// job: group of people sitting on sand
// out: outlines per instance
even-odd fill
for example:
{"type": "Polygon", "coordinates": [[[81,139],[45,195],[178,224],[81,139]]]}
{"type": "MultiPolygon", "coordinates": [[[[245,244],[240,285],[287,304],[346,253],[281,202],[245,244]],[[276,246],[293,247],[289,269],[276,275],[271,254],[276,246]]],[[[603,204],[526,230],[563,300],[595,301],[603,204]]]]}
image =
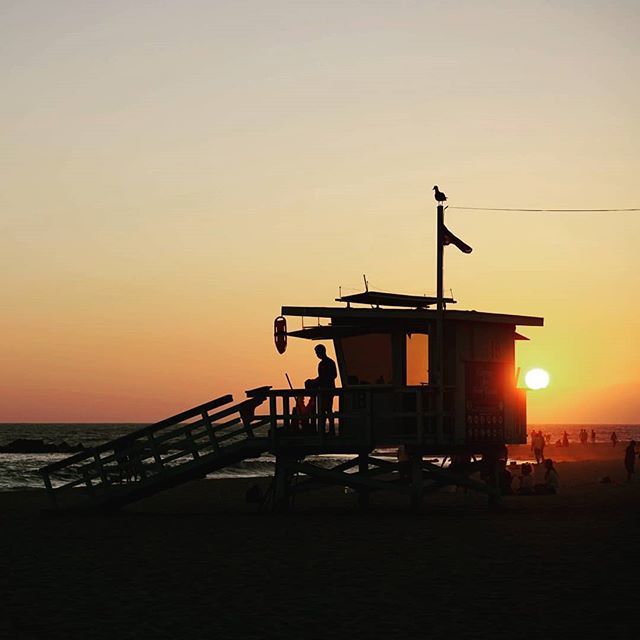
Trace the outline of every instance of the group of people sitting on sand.
{"type": "MultiPolygon", "coordinates": [[[[544,470],[544,475],[541,481],[536,482],[534,476],[534,465],[528,462],[520,464],[520,475],[514,476],[504,463],[500,469],[498,478],[500,490],[503,495],[510,495],[514,494],[527,495],[547,495],[559,493],[559,476],[551,459],[546,459],[543,464],[544,470]]],[[[535,464],[540,467],[540,462],[535,464]]]]}

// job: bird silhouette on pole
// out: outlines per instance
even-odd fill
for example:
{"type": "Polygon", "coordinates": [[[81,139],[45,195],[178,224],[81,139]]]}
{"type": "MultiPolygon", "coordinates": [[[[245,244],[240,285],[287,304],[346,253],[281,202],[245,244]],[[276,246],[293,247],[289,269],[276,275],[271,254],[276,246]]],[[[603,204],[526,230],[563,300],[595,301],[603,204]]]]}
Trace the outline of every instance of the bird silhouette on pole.
{"type": "Polygon", "coordinates": [[[448,200],[445,194],[439,190],[438,186],[434,186],[433,188],[435,200],[439,203],[442,203],[448,200]]]}

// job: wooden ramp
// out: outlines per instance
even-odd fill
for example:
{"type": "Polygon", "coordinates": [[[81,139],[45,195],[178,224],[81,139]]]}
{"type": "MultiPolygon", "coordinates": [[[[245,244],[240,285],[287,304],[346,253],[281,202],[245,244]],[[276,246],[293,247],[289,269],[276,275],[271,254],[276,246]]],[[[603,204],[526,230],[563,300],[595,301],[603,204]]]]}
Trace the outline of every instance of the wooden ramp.
{"type": "Polygon", "coordinates": [[[266,393],[261,389],[247,393],[248,399],[234,405],[232,395],[223,396],[117,439],[47,466],[39,470],[53,504],[58,510],[109,510],[118,508],[166,489],[204,476],[216,470],[246,459],[257,457],[269,450],[269,415],[256,415],[256,409],[266,400],[266,393]]]}

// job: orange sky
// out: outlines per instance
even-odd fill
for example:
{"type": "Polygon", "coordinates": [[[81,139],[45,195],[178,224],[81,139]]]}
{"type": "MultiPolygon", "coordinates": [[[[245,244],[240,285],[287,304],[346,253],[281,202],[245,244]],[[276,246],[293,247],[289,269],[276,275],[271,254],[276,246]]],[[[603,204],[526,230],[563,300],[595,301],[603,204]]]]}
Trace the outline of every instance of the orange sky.
{"type": "MultiPolygon", "coordinates": [[[[3,292],[0,421],[151,421],[222,394],[264,384],[284,385],[284,371],[300,382],[316,369],[311,343],[294,340],[283,357],[272,346],[272,323],[282,304],[330,304],[342,289],[359,289],[365,272],[374,288],[412,293],[433,293],[435,278],[433,184],[439,184],[454,205],[510,207],[609,208],[640,206],[640,87],[638,83],[640,8],[636,2],[230,2],[178,1],[86,3],[33,1],[4,2],[0,10],[2,101],[0,108],[0,282],[3,292]]],[[[530,422],[640,422],[638,339],[640,332],[640,213],[560,214],[462,212],[450,209],[446,224],[475,249],[471,256],[447,249],[446,282],[462,308],[545,316],[545,327],[522,330],[532,341],[518,344],[518,365],[546,367],[553,379],[548,390],[529,394],[530,422]]]]}

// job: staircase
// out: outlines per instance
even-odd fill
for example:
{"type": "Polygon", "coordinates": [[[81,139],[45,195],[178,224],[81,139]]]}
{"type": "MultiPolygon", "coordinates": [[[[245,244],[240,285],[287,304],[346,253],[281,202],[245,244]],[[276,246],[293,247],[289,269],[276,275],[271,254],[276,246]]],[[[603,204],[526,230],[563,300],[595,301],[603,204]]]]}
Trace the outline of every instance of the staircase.
{"type": "Polygon", "coordinates": [[[116,509],[174,486],[203,477],[216,470],[246,459],[258,457],[269,449],[269,415],[256,415],[255,410],[265,401],[269,386],[247,391],[247,399],[234,405],[232,395],[226,395],[94,448],[82,452],[40,469],[47,492],[55,508],[61,510],[116,509]]]}

